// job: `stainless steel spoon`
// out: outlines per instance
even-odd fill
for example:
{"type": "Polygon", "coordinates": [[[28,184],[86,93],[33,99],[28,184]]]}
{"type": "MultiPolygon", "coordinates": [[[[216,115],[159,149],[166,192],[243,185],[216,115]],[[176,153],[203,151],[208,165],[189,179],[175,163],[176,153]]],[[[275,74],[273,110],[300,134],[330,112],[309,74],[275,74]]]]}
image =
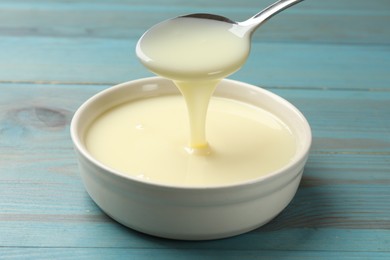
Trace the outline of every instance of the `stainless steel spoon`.
{"type": "Polygon", "coordinates": [[[203,13],[198,13],[181,16],[179,17],[186,17],[195,18],[216,20],[238,25],[236,29],[240,31],[239,34],[245,34],[249,33],[252,34],[258,27],[269,19],[276,14],[291,6],[292,6],[304,0],[279,0],[261,11],[252,17],[244,21],[240,22],[233,21],[228,18],[218,15],[203,13]]]}
{"type": "Polygon", "coordinates": [[[208,78],[222,78],[233,73],[239,69],[244,63],[249,54],[250,48],[250,39],[254,31],[262,24],[274,15],[291,6],[304,0],[279,0],[247,20],[240,22],[236,22],[222,16],[212,14],[198,13],[181,16],[161,22],[150,29],[141,37],[137,44],[136,53],[141,62],[150,70],[156,74],[171,79],[208,78]],[[235,36],[227,39],[234,39],[236,46],[240,41],[240,48],[220,47],[223,43],[218,33],[214,35],[208,35],[210,23],[203,23],[205,20],[215,21],[224,25],[213,28],[218,28],[228,35],[232,34],[235,36]],[[215,66],[205,66],[207,60],[222,61],[223,65],[217,62],[215,66]],[[188,41],[183,43],[182,38],[187,38],[192,35],[196,35],[196,41],[192,39],[190,45],[188,41]],[[183,22],[187,18],[194,19],[201,23],[183,22]],[[201,64],[203,65],[195,70],[193,64],[201,64]],[[232,57],[229,59],[221,59],[221,57],[232,57]],[[219,53],[217,55],[209,55],[214,53],[219,53]],[[233,50],[234,55],[230,55],[233,50]],[[191,53],[196,55],[186,55],[191,53]],[[193,60],[188,60],[189,56],[193,60]],[[239,37],[242,41],[238,40],[239,37]]]}

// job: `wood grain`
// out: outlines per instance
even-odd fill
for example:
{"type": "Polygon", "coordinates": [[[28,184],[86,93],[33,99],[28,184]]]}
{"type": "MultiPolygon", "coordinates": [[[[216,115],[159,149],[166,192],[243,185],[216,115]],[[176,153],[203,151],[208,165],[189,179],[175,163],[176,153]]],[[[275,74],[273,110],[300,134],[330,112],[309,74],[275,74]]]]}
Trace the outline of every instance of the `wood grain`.
{"type": "Polygon", "coordinates": [[[390,2],[386,0],[365,1],[361,0],[308,0],[284,12],[262,27],[254,36],[251,55],[246,65],[231,78],[251,83],[269,90],[287,99],[305,114],[313,130],[313,146],[298,192],[288,207],[270,223],[259,229],[240,236],[216,241],[188,242],[161,239],[142,234],[122,226],[105,215],[90,199],[81,182],[69,134],[69,124],[75,110],[92,95],[117,83],[151,75],[136,59],[134,49],[137,39],[150,26],[162,20],[186,13],[207,12],[222,14],[235,20],[243,20],[274,1],[270,0],[221,1],[199,0],[194,1],[92,0],[2,0],[0,4],[0,259],[333,259],[390,259],[390,26],[390,2]]]}
{"type": "MultiPolygon", "coordinates": [[[[15,2],[8,0],[1,2],[0,22],[1,26],[0,34],[4,35],[25,37],[34,36],[64,37],[69,38],[77,37],[100,38],[137,38],[147,29],[162,20],[178,16],[183,14],[203,12],[220,14],[238,21],[244,20],[253,15],[273,2],[272,0],[264,0],[239,2],[225,1],[222,7],[218,1],[206,1],[206,0],[191,2],[173,1],[172,5],[159,1],[112,1],[108,3],[103,1],[73,1],[73,5],[66,1],[21,1],[15,2]]],[[[377,25],[388,24],[390,20],[389,2],[385,0],[376,0],[368,2],[363,0],[345,1],[329,0],[325,2],[317,0],[303,2],[273,19],[261,28],[261,33],[256,33],[254,37],[255,41],[295,41],[316,43],[320,42],[333,43],[352,43],[359,42],[369,44],[389,44],[390,27],[377,25]]]]}
{"type": "MultiPolygon", "coordinates": [[[[314,89],[360,89],[374,91],[378,90],[387,91],[389,82],[388,73],[390,66],[390,46],[355,45],[351,46],[345,45],[309,44],[297,43],[253,43],[251,55],[242,69],[231,77],[235,79],[266,87],[280,87],[314,89]]],[[[35,37],[24,39],[16,37],[3,37],[0,42],[0,49],[10,49],[0,53],[0,58],[6,62],[0,64],[0,83],[16,82],[43,83],[103,84],[110,85],[142,77],[153,76],[138,61],[135,55],[135,48],[136,40],[112,39],[80,39],[35,37]]]]}

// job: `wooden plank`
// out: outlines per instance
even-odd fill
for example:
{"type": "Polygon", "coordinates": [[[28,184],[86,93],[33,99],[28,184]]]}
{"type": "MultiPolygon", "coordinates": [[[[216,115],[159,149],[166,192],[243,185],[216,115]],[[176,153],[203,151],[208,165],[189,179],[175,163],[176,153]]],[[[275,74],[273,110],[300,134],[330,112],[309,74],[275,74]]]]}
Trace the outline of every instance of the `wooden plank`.
{"type": "Polygon", "coordinates": [[[370,252],[385,253],[389,256],[389,231],[384,229],[361,230],[357,229],[306,228],[284,229],[273,231],[264,231],[258,230],[243,235],[221,240],[194,242],[177,241],[157,238],[139,233],[126,228],[116,223],[44,223],[30,222],[24,223],[0,222],[0,229],[5,237],[0,237],[0,241],[3,248],[65,248],[114,248],[137,249],[149,252],[158,249],[166,249],[169,253],[174,254],[174,250],[191,250],[202,251],[207,250],[220,251],[221,256],[226,249],[239,252],[252,251],[297,251],[320,252],[326,253],[359,252],[366,254],[370,252]]]}
{"type": "Polygon", "coordinates": [[[329,252],[303,251],[281,251],[263,250],[259,251],[255,250],[242,250],[238,251],[225,249],[226,250],[218,250],[206,249],[202,250],[186,249],[176,249],[172,250],[166,249],[150,249],[146,250],[135,248],[79,248],[7,248],[5,249],[0,249],[0,253],[4,259],[76,259],[135,259],[140,260],[157,258],[163,260],[169,260],[177,258],[193,260],[191,259],[253,259],[264,260],[289,259],[293,260],[310,259],[326,260],[333,258],[344,260],[366,259],[379,260],[388,259],[389,254],[385,252],[329,252]]]}
{"type": "Polygon", "coordinates": [[[388,154],[390,146],[390,92],[372,91],[343,91],[337,90],[333,91],[327,90],[299,90],[293,89],[270,89],[274,92],[290,101],[302,111],[308,120],[312,128],[315,139],[313,143],[312,152],[331,152],[349,153],[388,154]]]}
{"type": "MultiPolygon", "coordinates": [[[[275,220],[261,230],[275,231],[283,229],[300,228],[310,228],[373,229],[390,230],[390,207],[388,203],[390,196],[389,156],[364,156],[322,155],[311,154],[300,188],[294,200],[287,209],[275,220]],[[370,160],[358,162],[363,159],[370,160]],[[351,168],[353,163],[357,166],[351,168]],[[328,160],[322,160],[324,156],[328,160]]],[[[97,208],[88,196],[84,189],[75,164],[75,159],[69,150],[66,164],[60,161],[56,165],[63,170],[51,170],[50,166],[42,167],[34,167],[32,163],[28,163],[30,171],[24,170],[24,174],[19,170],[13,170],[6,167],[1,168],[2,172],[7,172],[0,178],[0,205],[2,209],[0,220],[5,226],[11,222],[16,224],[25,225],[29,223],[36,223],[58,225],[74,225],[91,224],[112,225],[111,221],[97,208]],[[68,171],[68,177],[64,178],[62,171],[68,171]],[[67,163],[73,165],[67,167],[67,163]]],[[[12,240],[12,236],[5,236],[3,241],[12,240]]],[[[44,165],[49,165],[39,160],[35,160],[44,165]]],[[[46,155],[50,160],[54,160],[50,155],[46,155]]],[[[26,156],[26,161],[31,159],[26,156]]]]}
{"type": "MultiPolygon", "coordinates": [[[[110,3],[99,1],[79,1],[71,3],[67,1],[20,1],[16,2],[7,0],[0,3],[0,35],[35,36],[68,37],[129,38],[139,38],[144,31],[153,25],[163,20],[185,14],[197,12],[204,12],[221,14],[235,20],[244,20],[274,1],[269,0],[263,1],[248,0],[244,3],[224,2],[223,6],[217,1],[193,1],[176,3],[174,0],[172,4],[159,1],[148,2],[136,1],[110,1],[110,3]]],[[[388,1],[382,0],[370,1],[369,5],[364,1],[333,1],[306,1],[285,12],[262,27],[261,31],[254,35],[255,41],[268,42],[289,41],[319,43],[347,43],[386,44],[390,43],[390,26],[382,26],[390,23],[390,5],[388,1]]]]}
{"type": "Polygon", "coordinates": [[[135,248],[130,249],[126,248],[71,248],[9,248],[5,249],[0,249],[0,254],[6,259],[10,258],[21,259],[112,259],[135,259],[139,260],[157,258],[163,260],[169,260],[180,257],[182,259],[243,259],[241,258],[264,260],[289,259],[293,260],[310,259],[326,260],[333,258],[344,260],[366,259],[379,260],[388,259],[389,254],[385,252],[372,252],[368,253],[356,252],[334,252],[292,251],[278,251],[264,250],[260,251],[252,250],[242,250],[238,251],[232,250],[210,250],[176,249],[172,251],[168,249],[150,249],[146,250],[135,248]]]}
{"type": "MultiPolygon", "coordinates": [[[[305,228],[381,229],[390,229],[390,207],[388,203],[390,196],[389,156],[348,156],[341,154],[311,154],[304,175],[300,188],[295,199],[288,209],[265,228],[269,230],[275,230],[300,227],[305,228]]],[[[0,205],[2,209],[0,216],[0,222],[30,223],[29,222],[66,224],[79,223],[102,223],[111,222],[91,201],[84,189],[79,176],[72,151],[69,149],[66,162],[58,161],[57,166],[61,170],[53,169],[39,158],[34,161],[42,163],[43,167],[34,167],[32,162],[26,163],[31,171],[1,167],[3,173],[0,180],[0,205]],[[62,173],[66,171],[67,177],[62,173]]],[[[55,161],[54,157],[47,154],[48,160],[55,161]]],[[[30,156],[26,156],[25,161],[32,160],[30,156]]]]}
{"type": "MultiPolygon", "coordinates": [[[[390,66],[390,46],[362,45],[349,46],[345,45],[266,43],[255,43],[252,47],[251,54],[246,64],[242,69],[232,76],[232,78],[262,86],[269,87],[320,88],[318,89],[331,88],[375,90],[381,90],[390,88],[390,79],[387,74],[390,66]]],[[[56,38],[38,37],[21,38],[17,37],[2,37],[0,41],[0,49],[5,51],[0,52],[0,60],[5,61],[0,64],[0,82],[43,82],[113,84],[152,75],[138,61],[135,55],[135,47],[136,41],[121,39],[56,38]]]]}
{"type": "MultiPolygon", "coordinates": [[[[389,147],[390,112],[390,91],[361,91],[323,90],[281,89],[270,89],[285,98],[298,107],[306,116],[319,143],[314,143],[314,149],[318,144],[318,149],[345,152],[364,151],[389,152],[389,147]]],[[[99,86],[87,85],[1,84],[2,94],[0,98],[0,114],[2,135],[8,137],[2,139],[2,146],[19,147],[24,148],[28,142],[42,141],[35,143],[36,147],[46,146],[51,143],[61,140],[55,148],[60,149],[69,149],[68,136],[68,127],[73,113],[82,102],[96,93],[108,87],[104,85],[99,86]]]]}

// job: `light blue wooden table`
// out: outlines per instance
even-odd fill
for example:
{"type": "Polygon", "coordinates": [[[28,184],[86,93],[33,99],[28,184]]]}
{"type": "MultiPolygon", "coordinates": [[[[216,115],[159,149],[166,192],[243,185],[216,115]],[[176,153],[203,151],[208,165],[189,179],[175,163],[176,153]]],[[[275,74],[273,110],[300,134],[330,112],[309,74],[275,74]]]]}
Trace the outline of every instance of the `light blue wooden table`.
{"type": "Polygon", "coordinates": [[[135,232],[116,223],[99,210],[86,193],[80,178],[69,134],[69,124],[74,112],[87,98],[100,91],[118,83],[152,75],[136,60],[134,50],[136,41],[146,29],[158,22],[182,14],[200,12],[216,13],[241,21],[269,4],[273,0],[194,0],[190,1],[126,0],[107,1],[101,0],[0,0],[0,259],[285,259],[390,259],[390,0],[307,0],[275,17],[256,32],[251,55],[246,65],[231,78],[257,85],[277,93],[295,104],[307,117],[312,127],[314,140],[304,177],[294,200],[278,217],[268,224],[252,232],[228,239],[199,242],[186,242],[161,239],[135,232]]]}

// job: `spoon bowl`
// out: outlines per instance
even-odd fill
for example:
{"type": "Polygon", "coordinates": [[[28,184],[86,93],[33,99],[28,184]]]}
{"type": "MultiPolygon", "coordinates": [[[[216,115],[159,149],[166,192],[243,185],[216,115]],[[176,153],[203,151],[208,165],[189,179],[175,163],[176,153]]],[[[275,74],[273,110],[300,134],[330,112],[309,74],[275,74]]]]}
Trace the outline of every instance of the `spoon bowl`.
{"type": "Polygon", "coordinates": [[[181,16],[161,22],[150,29],[141,37],[136,46],[136,53],[143,65],[157,75],[176,81],[189,80],[200,80],[221,79],[237,71],[245,63],[250,51],[250,39],[253,32],[262,24],[274,15],[303,0],[281,0],[266,8],[252,17],[242,22],[236,22],[225,17],[218,15],[202,13],[192,14],[181,16]]]}

